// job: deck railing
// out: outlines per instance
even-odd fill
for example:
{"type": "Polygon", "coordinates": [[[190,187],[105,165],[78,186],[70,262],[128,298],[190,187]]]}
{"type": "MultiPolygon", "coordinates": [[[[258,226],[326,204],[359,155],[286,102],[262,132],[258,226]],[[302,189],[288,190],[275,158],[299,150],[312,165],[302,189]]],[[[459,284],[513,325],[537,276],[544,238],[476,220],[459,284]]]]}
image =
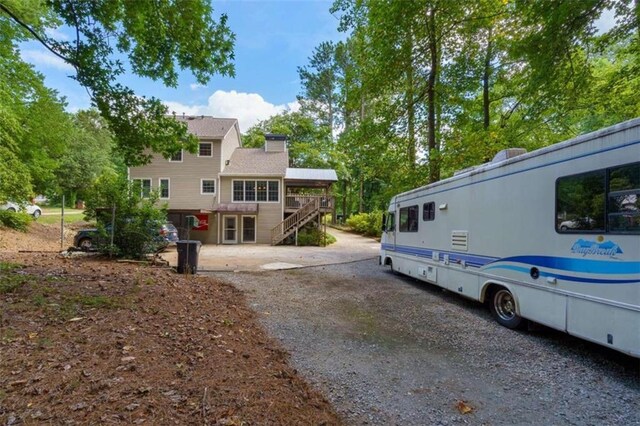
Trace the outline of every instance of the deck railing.
{"type": "Polygon", "coordinates": [[[314,200],[318,200],[318,205],[320,209],[324,212],[331,211],[333,207],[334,200],[332,196],[318,195],[287,195],[285,199],[285,209],[297,209],[308,204],[314,200]]]}

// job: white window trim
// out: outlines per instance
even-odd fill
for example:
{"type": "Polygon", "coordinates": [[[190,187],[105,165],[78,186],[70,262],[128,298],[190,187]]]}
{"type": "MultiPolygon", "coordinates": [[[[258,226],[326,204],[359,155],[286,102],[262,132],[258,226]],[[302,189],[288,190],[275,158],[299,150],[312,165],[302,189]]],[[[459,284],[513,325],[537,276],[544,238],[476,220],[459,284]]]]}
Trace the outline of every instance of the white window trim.
{"type": "Polygon", "coordinates": [[[182,149],[180,151],[181,159],[179,160],[172,160],[171,156],[168,161],[170,162],[177,163],[182,163],[184,159],[184,153],[182,149]]]}
{"type": "Polygon", "coordinates": [[[217,194],[218,184],[217,180],[214,178],[203,178],[201,179],[200,180],[200,194],[203,195],[211,196],[217,194]],[[214,183],[214,192],[203,192],[203,182],[205,181],[213,181],[214,183]]]}
{"type": "Polygon", "coordinates": [[[276,204],[281,203],[282,197],[281,191],[282,189],[282,184],[281,180],[275,179],[266,179],[257,178],[253,179],[232,179],[231,188],[231,203],[265,203],[276,204]],[[248,181],[252,181],[256,183],[255,188],[256,196],[256,200],[250,201],[242,200],[244,201],[234,201],[234,183],[238,181],[242,181],[244,182],[248,181]],[[267,181],[267,200],[263,201],[257,200],[257,181],[267,181]],[[277,182],[278,184],[278,201],[269,201],[268,198],[269,194],[268,183],[272,181],[277,182]]]}
{"type": "Polygon", "coordinates": [[[212,158],[213,156],[213,143],[211,142],[199,142],[198,148],[198,152],[197,157],[208,158],[212,158]],[[202,145],[203,144],[207,144],[210,146],[210,150],[211,154],[209,155],[200,155],[200,145],[202,145]]]}
{"type": "Polygon", "coordinates": [[[242,243],[251,244],[255,244],[257,241],[258,224],[257,217],[256,215],[243,215],[241,216],[240,217],[240,221],[242,229],[241,230],[240,235],[242,243]],[[244,218],[246,217],[253,217],[254,219],[254,232],[253,241],[244,242],[244,218]]]}
{"type": "Polygon", "coordinates": [[[145,199],[149,198],[150,195],[153,190],[153,185],[152,178],[138,177],[132,179],[133,182],[137,181],[141,181],[141,185],[140,192],[141,190],[140,196],[145,199]],[[143,190],[144,186],[142,182],[143,181],[149,181],[149,190],[150,192],[149,196],[144,196],[143,190]]]}
{"type": "Polygon", "coordinates": [[[165,200],[166,200],[170,199],[171,191],[171,187],[170,178],[166,178],[160,177],[162,178],[158,178],[158,182],[159,198],[165,200]],[[161,181],[162,181],[165,180],[168,182],[167,186],[168,192],[168,196],[166,197],[162,197],[162,188],[161,181]]]}

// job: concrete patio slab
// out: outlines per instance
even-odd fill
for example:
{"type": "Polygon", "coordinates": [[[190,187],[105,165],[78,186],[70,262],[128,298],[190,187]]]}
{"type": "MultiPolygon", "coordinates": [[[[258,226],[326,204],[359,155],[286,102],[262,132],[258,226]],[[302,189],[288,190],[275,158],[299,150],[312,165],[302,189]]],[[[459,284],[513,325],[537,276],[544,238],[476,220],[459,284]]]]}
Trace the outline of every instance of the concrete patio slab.
{"type": "MultiPolygon", "coordinates": [[[[334,229],[330,227],[327,232],[336,237],[337,242],[327,247],[313,247],[275,246],[259,244],[215,245],[202,245],[199,253],[198,272],[235,271],[239,272],[252,271],[288,269],[344,263],[376,258],[379,254],[380,244],[374,239],[368,238],[334,229]]],[[[177,252],[175,248],[171,248],[160,256],[172,266],[177,266],[177,252]]]]}

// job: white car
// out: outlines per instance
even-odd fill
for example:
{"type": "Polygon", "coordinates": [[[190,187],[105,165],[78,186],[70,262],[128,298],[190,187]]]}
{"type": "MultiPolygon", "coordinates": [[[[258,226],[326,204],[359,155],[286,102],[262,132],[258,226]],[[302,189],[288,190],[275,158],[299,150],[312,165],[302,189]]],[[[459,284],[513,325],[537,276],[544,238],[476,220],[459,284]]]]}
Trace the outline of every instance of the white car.
{"type": "Polygon", "coordinates": [[[0,206],[0,210],[4,210],[16,212],[19,211],[25,211],[36,219],[40,217],[42,213],[41,209],[38,205],[30,203],[25,204],[24,208],[20,205],[14,202],[10,201],[0,206]]]}
{"type": "Polygon", "coordinates": [[[583,218],[578,218],[571,220],[564,221],[560,223],[559,228],[561,231],[574,230],[587,230],[591,229],[596,225],[596,221],[594,219],[587,217],[583,218]]]}

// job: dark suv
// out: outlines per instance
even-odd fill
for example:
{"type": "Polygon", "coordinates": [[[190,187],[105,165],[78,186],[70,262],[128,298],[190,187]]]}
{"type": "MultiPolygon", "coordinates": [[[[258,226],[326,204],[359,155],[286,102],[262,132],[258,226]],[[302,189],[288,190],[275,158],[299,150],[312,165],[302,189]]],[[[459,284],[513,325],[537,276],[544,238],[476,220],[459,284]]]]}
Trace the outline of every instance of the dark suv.
{"type": "MultiPolygon", "coordinates": [[[[97,250],[101,244],[108,244],[111,228],[110,224],[105,227],[106,236],[100,233],[97,228],[91,228],[78,231],[74,237],[74,246],[84,251],[88,251],[97,250]]],[[[155,226],[149,227],[149,231],[154,235],[153,240],[155,244],[155,251],[163,249],[172,244],[175,244],[178,240],[178,230],[172,223],[168,222],[155,226]]]]}

